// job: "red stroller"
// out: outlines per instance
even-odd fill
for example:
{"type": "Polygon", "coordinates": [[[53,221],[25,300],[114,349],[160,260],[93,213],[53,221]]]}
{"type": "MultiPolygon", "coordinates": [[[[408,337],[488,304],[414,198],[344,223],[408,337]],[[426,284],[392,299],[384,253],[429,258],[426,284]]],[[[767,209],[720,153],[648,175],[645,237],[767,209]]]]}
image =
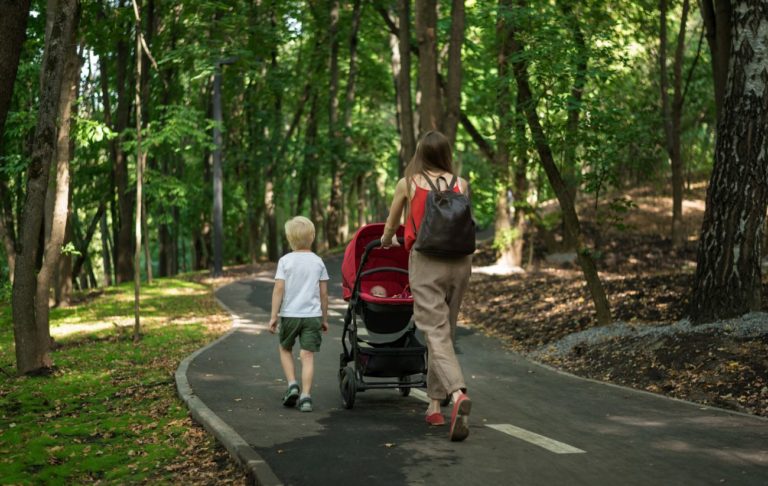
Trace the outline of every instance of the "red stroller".
{"type": "MultiPolygon", "coordinates": [[[[342,338],[343,351],[340,356],[339,382],[344,408],[353,408],[357,391],[380,388],[398,388],[402,396],[408,396],[412,387],[426,388],[426,348],[416,335],[416,329],[412,319],[413,303],[408,284],[408,253],[403,246],[384,249],[380,247],[384,224],[376,223],[361,227],[347,247],[342,264],[343,296],[349,303],[345,317],[342,338]]],[[[396,233],[402,246],[404,229],[402,225],[396,233]]]]}

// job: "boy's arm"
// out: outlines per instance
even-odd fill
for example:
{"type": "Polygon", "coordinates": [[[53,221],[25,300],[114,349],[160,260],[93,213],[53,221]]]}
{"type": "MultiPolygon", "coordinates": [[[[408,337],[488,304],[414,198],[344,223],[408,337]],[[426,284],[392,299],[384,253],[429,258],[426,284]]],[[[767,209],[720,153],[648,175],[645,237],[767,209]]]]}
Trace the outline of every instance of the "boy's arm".
{"type": "Polygon", "coordinates": [[[322,317],[322,330],[327,333],[328,329],[328,280],[320,280],[319,283],[321,305],[322,317]]]}
{"type": "Polygon", "coordinates": [[[269,323],[269,332],[274,334],[277,331],[278,315],[284,295],[285,285],[285,280],[280,279],[276,279],[274,288],[273,289],[272,300],[271,315],[269,323]]]}

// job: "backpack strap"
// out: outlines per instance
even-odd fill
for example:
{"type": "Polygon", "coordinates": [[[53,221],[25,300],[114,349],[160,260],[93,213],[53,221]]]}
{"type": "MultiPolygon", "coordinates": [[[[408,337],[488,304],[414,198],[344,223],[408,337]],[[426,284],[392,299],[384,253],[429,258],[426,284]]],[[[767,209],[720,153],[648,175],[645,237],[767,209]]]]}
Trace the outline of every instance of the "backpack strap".
{"type": "Polygon", "coordinates": [[[457,177],[454,173],[450,183],[446,181],[445,177],[441,176],[437,177],[437,185],[435,185],[426,173],[427,172],[422,172],[422,176],[428,183],[431,189],[436,192],[440,192],[439,185],[439,181],[441,180],[447,185],[446,191],[451,191],[457,181],[457,177]]]}
{"type": "Polygon", "coordinates": [[[435,185],[426,173],[427,172],[422,172],[422,176],[427,182],[431,189],[432,190],[436,192],[439,192],[439,188],[435,185]]]}

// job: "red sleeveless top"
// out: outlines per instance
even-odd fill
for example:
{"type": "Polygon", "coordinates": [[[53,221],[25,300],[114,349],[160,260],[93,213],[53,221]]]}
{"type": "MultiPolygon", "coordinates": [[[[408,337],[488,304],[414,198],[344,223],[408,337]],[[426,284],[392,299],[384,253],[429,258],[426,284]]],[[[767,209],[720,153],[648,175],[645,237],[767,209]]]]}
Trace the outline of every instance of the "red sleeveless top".
{"type": "MultiPolygon", "coordinates": [[[[423,218],[427,196],[431,190],[422,188],[417,185],[414,195],[409,204],[410,211],[405,224],[405,249],[410,252],[417,238],[417,232],[423,218]]],[[[453,188],[453,192],[460,192],[460,182],[457,177],[457,181],[453,188]]]]}

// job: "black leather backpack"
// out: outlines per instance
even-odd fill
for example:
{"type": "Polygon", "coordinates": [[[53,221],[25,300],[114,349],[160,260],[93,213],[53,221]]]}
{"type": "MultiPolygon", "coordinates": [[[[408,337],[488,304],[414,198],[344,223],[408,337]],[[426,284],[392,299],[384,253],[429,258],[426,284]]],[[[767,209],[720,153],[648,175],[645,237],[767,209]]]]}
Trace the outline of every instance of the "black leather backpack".
{"type": "Polygon", "coordinates": [[[445,181],[443,177],[438,178],[437,187],[427,175],[423,174],[431,188],[426,199],[424,213],[420,227],[417,232],[413,216],[410,220],[417,235],[413,249],[427,255],[448,258],[458,258],[474,253],[476,246],[475,223],[472,216],[470,200],[468,196],[460,192],[454,192],[453,188],[457,181],[457,176],[453,175],[450,183],[445,190],[439,190],[440,180],[445,181]]]}

